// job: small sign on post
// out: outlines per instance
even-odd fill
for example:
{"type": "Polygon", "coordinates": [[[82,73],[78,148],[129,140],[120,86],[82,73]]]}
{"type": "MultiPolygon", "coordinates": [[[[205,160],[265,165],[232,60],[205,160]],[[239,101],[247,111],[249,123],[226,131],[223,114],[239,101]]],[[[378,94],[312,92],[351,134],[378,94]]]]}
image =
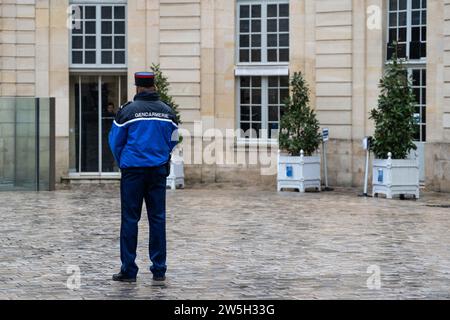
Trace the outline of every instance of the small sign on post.
{"type": "Polygon", "coordinates": [[[323,138],[323,142],[325,142],[329,141],[329,129],[327,128],[323,128],[322,135],[323,138]]]}

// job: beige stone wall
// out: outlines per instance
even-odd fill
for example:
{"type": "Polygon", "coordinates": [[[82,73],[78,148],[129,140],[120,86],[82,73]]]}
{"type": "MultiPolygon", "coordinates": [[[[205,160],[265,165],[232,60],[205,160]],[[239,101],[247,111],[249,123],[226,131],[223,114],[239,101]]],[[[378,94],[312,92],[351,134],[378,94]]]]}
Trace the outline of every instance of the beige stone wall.
{"type": "Polygon", "coordinates": [[[36,21],[35,0],[3,0],[0,5],[0,14],[1,18],[0,23],[0,96],[35,96],[35,81],[36,77],[35,70],[35,35],[36,21]]]}

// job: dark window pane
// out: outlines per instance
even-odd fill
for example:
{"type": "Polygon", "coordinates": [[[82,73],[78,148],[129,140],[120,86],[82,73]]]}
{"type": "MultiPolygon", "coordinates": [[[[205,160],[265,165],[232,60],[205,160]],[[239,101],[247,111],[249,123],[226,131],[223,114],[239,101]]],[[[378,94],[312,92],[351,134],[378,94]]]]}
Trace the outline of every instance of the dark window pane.
{"type": "Polygon", "coordinates": [[[278,121],[278,106],[269,106],[269,121],[278,121]]]}
{"type": "Polygon", "coordinates": [[[96,37],[92,36],[89,36],[85,37],[85,47],[88,49],[95,49],[96,47],[96,37]]]}
{"type": "Polygon", "coordinates": [[[252,35],[252,47],[261,47],[261,35],[252,35]]]}
{"type": "Polygon", "coordinates": [[[421,11],[412,11],[412,25],[420,25],[421,19],[421,11]]]}
{"type": "Polygon", "coordinates": [[[422,0],[422,8],[425,8],[423,9],[427,8],[427,0],[422,0]]]}
{"type": "Polygon", "coordinates": [[[275,19],[271,19],[267,20],[267,32],[277,32],[277,20],[275,19]]]}
{"type": "Polygon", "coordinates": [[[418,41],[416,42],[420,41],[420,34],[421,28],[419,27],[415,27],[411,28],[411,33],[412,41],[418,41]]]}
{"type": "Polygon", "coordinates": [[[409,58],[412,59],[420,59],[421,55],[421,43],[416,41],[412,41],[414,42],[410,42],[410,49],[409,58]]]}
{"type": "Polygon", "coordinates": [[[267,51],[267,57],[269,62],[276,62],[278,60],[277,57],[277,50],[275,49],[270,49],[268,50],[267,51]]]}
{"type": "Polygon", "coordinates": [[[255,104],[261,104],[261,90],[259,89],[253,89],[252,92],[252,102],[253,106],[255,104]]]}
{"type": "Polygon", "coordinates": [[[85,22],[85,33],[88,34],[96,34],[96,22],[85,22]]]}
{"type": "Polygon", "coordinates": [[[422,122],[425,123],[426,123],[426,109],[425,107],[421,107],[422,112],[421,114],[422,118],[422,122]]]}
{"type": "Polygon", "coordinates": [[[81,36],[72,36],[72,48],[77,49],[82,49],[83,47],[83,37],[81,36]]]}
{"type": "Polygon", "coordinates": [[[420,103],[420,89],[418,88],[414,88],[413,91],[415,98],[416,103],[420,103]]]}
{"type": "Polygon", "coordinates": [[[279,37],[279,46],[282,47],[288,47],[289,45],[289,34],[280,34],[279,37]]]}
{"type": "Polygon", "coordinates": [[[114,54],[114,63],[117,64],[125,64],[125,52],[123,51],[115,51],[114,54]]]}
{"type": "Polygon", "coordinates": [[[249,35],[241,35],[240,38],[240,47],[249,47],[249,35]]]}
{"type": "Polygon", "coordinates": [[[389,5],[389,10],[393,11],[397,10],[397,4],[398,4],[397,0],[390,0],[389,5]]]}
{"type": "Polygon", "coordinates": [[[420,80],[421,70],[416,70],[418,69],[414,70],[413,69],[412,75],[413,85],[415,86],[419,86],[420,84],[420,80]]]}
{"type": "Polygon", "coordinates": [[[277,88],[279,87],[279,83],[278,79],[280,78],[277,77],[270,77],[268,78],[269,82],[268,80],[269,84],[269,87],[273,88],[277,88]]]}
{"type": "Polygon", "coordinates": [[[240,18],[249,18],[249,6],[247,5],[244,5],[240,6],[240,18]]]}
{"type": "Polygon", "coordinates": [[[85,9],[85,19],[96,19],[96,7],[94,6],[86,6],[85,9]]]}
{"type": "Polygon", "coordinates": [[[112,7],[110,6],[102,6],[101,11],[101,15],[102,19],[112,19],[112,7]]]}
{"type": "Polygon", "coordinates": [[[422,70],[422,85],[425,86],[426,86],[426,70],[424,70],[426,69],[422,70]]]}
{"type": "Polygon", "coordinates": [[[287,4],[280,4],[279,9],[279,16],[282,17],[289,17],[289,5],[287,4]]]}
{"type": "Polygon", "coordinates": [[[240,50],[240,62],[249,62],[250,57],[249,56],[249,50],[245,49],[246,50],[240,50]]]}
{"type": "Polygon", "coordinates": [[[121,36],[116,36],[114,41],[114,45],[116,49],[125,49],[125,37],[121,36]]]}
{"type": "Polygon", "coordinates": [[[253,77],[251,78],[252,86],[253,88],[257,88],[261,87],[261,77],[253,77]]]}
{"type": "Polygon", "coordinates": [[[260,33],[261,31],[261,20],[252,20],[251,31],[253,33],[260,33]]]}
{"type": "Polygon", "coordinates": [[[279,22],[279,31],[282,32],[288,32],[289,30],[289,19],[280,19],[279,22]]]}
{"type": "Polygon", "coordinates": [[[271,4],[267,6],[267,16],[270,17],[277,17],[278,13],[277,14],[278,9],[276,4],[271,4]]]}
{"type": "Polygon", "coordinates": [[[116,6],[114,9],[114,18],[117,19],[125,19],[125,7],[123,6],[116,6]]]}
{"type": "Polygon", "coordinates": [[[241,89],[241,104],[250,104],[250,90],[248,89],[241,89]]]}
{"type": "Polygon", "coordinates": [[[243,87],[250,87],[250,77],[241,77],[241,79],[240,86],[243,87]]]}
{"type": "Polygon", "coordinates": [[[426,88],[422,88],[422,93],[421,91],[422,95],[421,100],[421,104],[426,105],[426,88]]]}
{"type": "Polygon", "coordinates": [[[112,34],[112,22],[104,21],[102,23],[102,34],[112,34]]]}
{"type": "Polygon", "coordinates": [[[406,10],[407,6],[407,0],[398,0],[399,2],[399,10],[406,10]]]}
{"type": "Polygon", "coordinates": [[[289,77],[285,76],[281,76],[283,77],[280,77],[280,87],[289,87],[289,77]]]}
{"type": "Polygon", "coordinates": [[[421,14],[422,18],[421,19],[421,24],[423,25],[427,24],[427,11],[422,11],[421,14]]]}
{"type": "Polygon", "coordinates": [[[407,22],[407,16],[406,12],[400,12],[399,14],[398,21],[398,25],[401,26],[406,26],[407,22]]]}
{"type": "Polygon", "coordinates": [[[250,30],[249,24],[249,20],[241,20],[240,23],[240,32],[243,33],[248,33],[250,30]]]}
{"type": "Polygon", "coordinates": [[[279,103],[278,90],[279,89],[269,89],[269,96],[268,100],[269,104],[277,104],[279,103]]]}
{"type": "Polygon", "coordinates": [[[121,21],[117,22],[114,22],[114,33],[117,34],[125,34],[125,22],[121,21]]]}
{"type": "Polygon", "coordinates": [[[255,49],[251,51],[251,58],[252,62],[261,62],[261,49],[255,49]]]}
{"type": "Polygon", "coordinates": [[[289,89],[280,89],[280,103],[282,103],[283,104],[285,99],[289,97],[289,89]]]}
{"type": "Polygon", "coordinates": [[[242,106],[241,109],[241,121],[250,121],[250,107],[246,106],[242,106]]]}
{"type": "Polygon", "coordinates": [[[407,38],[407,28],[399,28],[398,39],[399,42],[406,42],[407,38]]]}
{"type": "Polygon", "coordinates": [[[253,106],[251,109],[252,113],[251,118],[252,116],[252,121],[259,121],[257,122],[261,121],[261,107],[258,106],[258,107],[253,106]]]}
{"type": "Polygon", "coordinates": [[[111,49],[112,47],[112,37],[110,36],[102,36],[102,49],[111,49]]]}
{"type": "Polygon", "coordinates": [[[267,39],[267,46],[270,47],[277,47],[277,34],[269,34],[267,37],[268,41],[267,39]]]}
{"type": "Polygon", "coordinates": [[[73,51],[72,54],[72,63],[75,64],[81,64],[83,63],[82,58],[83,54],[82,51],[73,51]]]}
{"type": "Polygon", "coordinates": [[[398,29],[393,28],[389,29],[389,43],[393,43],[393,42],[397,41],[397,30],[398,29]]]}
{"type": "Polygon", "coordinates": [[[110,51],[102,51],[102,55],[101,53],[102,59],[102,64],[112,64],[112,52],[110,51]]]}
{"type": "Polygon", "coordinates": [[[406,50],[406,44],[399,44],[398,47],[398,51],[397,53],[399,58],[405,58],[407,57],[406,50]]]}
{"type": "Polygon", "coordinates": [[[85,54],[85,64],[96,64],[96,52],[94,51],[86,51],[85,54]]]}
{"type": "Polygon", "coordinates": [[[279,61],[282,62],[288,62],[289,60],[289,49],[280,49],[279,52],[279,61]]]}
{"type": "Polygon", "coordinates": [[[397,13],[390,13],[389,16],[389,26],[394,27],[398,26],[397,25],[397,13]]]}
{"type": "Polygon", "coordinates": [[[422,33],[421,31],[422,41],[425,42],[427,41],[427,27],[422,27],[422,33]]]}
{"type": "Polygon", "coordinates": [[[417,9],[421,8],[421,0],[412,0],[412,7],[413,9],[417,9]]]}
{"type": "Polygon", "coordinates": [[[257,18],[261,17],[261,5],[252,5],[252,18],[257,18]]]}

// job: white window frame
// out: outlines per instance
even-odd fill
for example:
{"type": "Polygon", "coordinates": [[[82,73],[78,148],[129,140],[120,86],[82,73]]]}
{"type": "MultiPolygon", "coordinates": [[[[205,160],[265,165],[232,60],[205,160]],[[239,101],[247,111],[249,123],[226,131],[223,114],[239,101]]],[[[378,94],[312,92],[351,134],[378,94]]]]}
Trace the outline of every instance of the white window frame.
{"type": "MultiPolygon", "coordinates": [[[[406,17],[407,21],[405,26],[407,30],[406,31],[406,59],[409,64],[426,64],[427,58],[423,57],[419,59],[410,59],[410,45],[412,38],[412,11],[413,13],[412,4],[412,0],[406,0],[407,4],[406,11],[406,17]]],[[[386,0],[387,16],[387,20],[386,38],[387,46],[389,41],[390,21],[390,0],[386,0]]],[[[425,10],[428,15],[428,13],[428,1],[427,3],[427,7],[425,10]]],[[[385,55],[387,61],[387,48],[386,46],[385,55]]],[[[398,29],[398,20],[397,22],[397,31],[398,29]]],[[[426,43],[428,42],[428,37],[426,43]]],[[[427,21],[428,17],[427,15],[427,21]]]]}
{"type": "MultiPolygon", "coordinates": [[[[70,69],[119,69],[127,69],[128,57],[128,48],[127,44],[128,28],[127,19],[128,21],[128,9],[126,0],[111,0],[105,1],[101,0],[97,1],[89,0],[72,0],[69,5],[92,6],[96,6],[96,31],[95,35],[96,39],[96,46],[95,50],[96,56],[96,64],[88,64],[84,63],[80,64],[76,64],[72,63],[73,50],[72,47],[72,30],[69,30],[69,53],[70,69]],[[123,6],[125,10],[125,16],[124,20],[125,28],[125,46],[124,50],[125,60],[125,64],[105,64],[101,63],[102,50],[101,43],[102,34],[101,31],[101,25],[103,20],[101,18],[101,7],[108,6],[114,7],[119,6],[123,6]]],[[[114,34],[112,34],[113,40],[111,49],[114,62],[114,52],[116,51],[114,47],[114,34]]],[[[85,31],[83,27],[82,37],[85,37],[85,31]]],[[[81,52],[87,51],[84,46],[81,52]]],[[[113,12],[113,22],[115,21],[114,16],[114,9],[113,12]]],[[[122,19],[118,20],[122,22],[122,19]]]]}
{"type": "MultiPolygon", "coordinates": [[[[236,44],[235,48],[235,53],[236,69],[247,69],[251,70],[251,66],[288,66],[290,61],[276,62],[268,62],[267,59],[267,12],[267,5],[272,4],[290,4],[290,0],[237,0],[235,8],[236,23],[235,28],[235,40],[236,44]],[[253,5],[255,4],[261,4],[261,62],[240,62],[240,5],[253,5]]],[[[291,37],[291,28],[289,28],[289,51],[290,53],[292,40],[291,37]]],[[[290,14],[289,16],[289,26],[291,21],[290,14]]]]}
{"type": "MultiPolygon", "coordinates": [[[[256,75],[250,75],[244,77],[261,77],[261,130],[262,135],[258,138],[249,137],[245,137],[239,136],[237,140],[238,144],[259,144],[262,142],[267,143],[271,145],[278,145],[278,138],[268,138],[269,111],[269,77],[282,77],[286,75],[279,76],[277,75],[262,75],[264,76],[256,75]]],[[[241,130],[241,82],[239,77],[237,77],[236,84],[236,107],[236,128],[241,130]]],[[[278,123],[280,127],[281,118],[279,113],[278,123]]],[[[282,100],[280,102],[279,106],[282,104],[282,100]]],[[[280,100],[280,96],[277,98],[280,100]]],[[[251,119],[249,122],[252,123],[251,119]]],[[[289,90],[289,87],[286,88],[289,90]]]]}

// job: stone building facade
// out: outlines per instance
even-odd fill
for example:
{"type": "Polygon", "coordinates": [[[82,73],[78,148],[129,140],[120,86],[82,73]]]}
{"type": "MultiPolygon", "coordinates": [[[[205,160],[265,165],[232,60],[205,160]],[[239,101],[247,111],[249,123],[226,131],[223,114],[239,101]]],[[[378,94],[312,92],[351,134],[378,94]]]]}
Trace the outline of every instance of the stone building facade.
{"type": "Polygon", "coordinates": [[[362,138],[373,133],[373,123],[369,119],[369,111],[377,105],[378,83],[388,59],[388,43],[395,39],[402,45],[418,98],[417,117],[421,123],[417,135],[425,186],[434,190],[450,192],[450,0],[442,0],[112,0],[2,0],[0,4],[0,96],[56,97],[56,176],[65,179],[114,179],[119,175],[106,146],[107,131],[113,112],[107,108],[117,111],[118,105],[133,98],[133,74],[137,71],[148,70],[153,63],[159,64],[171,82],[171,91],[180,107],[186,138],[183,147],[186,156],[186,180],[275,184],[276,175],[261,175],[261,165],[217,160],[222,151],[247,159],[258,152],[261,145],[266,145],[273,154],[277,149],[276,140],[263,136],[240,137],[231,143],[217,143],[222,137],[209,138],[207,129],[277,129],[282,98],[287,93],[286,78],[295,71],[303,71],[311,89],[311,105],[315,108],[321,125],[330,129],[328,156],[330,185],[361,186],[363,177],[364,155],[361,145],[362,138]],[[216,149],[209,161],[204,161],[201,155],[216,142],[216,149]]]}

